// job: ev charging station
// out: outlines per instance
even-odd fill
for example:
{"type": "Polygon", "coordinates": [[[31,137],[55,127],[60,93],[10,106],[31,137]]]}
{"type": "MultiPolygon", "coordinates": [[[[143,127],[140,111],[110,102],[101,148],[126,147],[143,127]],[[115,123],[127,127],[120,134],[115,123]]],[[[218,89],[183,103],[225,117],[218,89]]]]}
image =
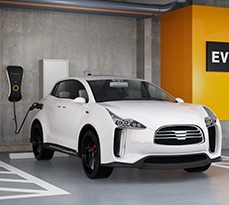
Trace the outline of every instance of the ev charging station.
{"type": "MultiPolygon", "coordinates": [[[[61,79],[69,76],[69,60],[57,59],[41,59],[40,62],[39,76],[40,100],[44,97],[49,93],[56,82],[57,81],[61,79]]],[[[43,104],[36,102],[33,103],[29,108],[19,128],[18,130],[18,128],[16,111],[16,107],[15,103],[20,101],[22,98],[22,92],[21,94],[22,89],[23,69],[21,66],[13,65],[11,65],[6,67],[6,73],[9,85],[9,89],[8,100],[13,103],[14,114],[15,128],[15,134],[19,134],[24,124],[29,112],[35,109],[42,109],[43,105],[43,104]]]]}
{"type": "Polygon", "coordinates": [[[15,103],[20,101],[22,98],[21,89],[23,74],[23,68],[20,66],[8,66],[6,70],[9,86],[9,91],[8,100],[11,102],[13,102],[14,115],[15,127],[15,134],[19,134],[24,124],[29,112],[34,109],[36,108],[38,109],[42,109],[42,105],[38,103],[34,103],[29,109],[26,114],[19,128],[18,130],[18,128],[16,111],[16,107],[15,103]]]}

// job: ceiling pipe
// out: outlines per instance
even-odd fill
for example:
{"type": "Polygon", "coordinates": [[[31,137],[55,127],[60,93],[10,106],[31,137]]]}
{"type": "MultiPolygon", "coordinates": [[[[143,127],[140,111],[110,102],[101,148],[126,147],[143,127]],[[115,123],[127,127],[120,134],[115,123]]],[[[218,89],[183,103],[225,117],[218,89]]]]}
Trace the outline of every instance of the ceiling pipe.
{"type": "Polygon", "coordinates": [[[164,5],[141,4],[139,3],[117,2],[112,1],[96,0],[0,0],[0,7],[22,8],[37,9],[45,10],[60,11],[66,11],[84,13],[94,13],[101,14],[118,15],[122,16],[125,15],[129,16],[148,17],[155,15],[159,15],[159,14],[167,12],[173,9],[177,5],[177,1],[164,5]]]}

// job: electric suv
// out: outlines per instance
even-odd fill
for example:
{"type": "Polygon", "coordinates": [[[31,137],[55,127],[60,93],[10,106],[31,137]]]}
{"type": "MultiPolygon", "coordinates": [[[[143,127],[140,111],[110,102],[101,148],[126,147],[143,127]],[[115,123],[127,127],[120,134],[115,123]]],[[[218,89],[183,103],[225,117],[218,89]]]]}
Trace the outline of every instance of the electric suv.
{"type": "Polygon", "coordinates": [[[49,160],[53,157],[54,151],[58,151],[70,154],[75,155],[81,158],[84,171],[87,176],[92,179],[109,177],[115,167],[125,167],[159,169],[175,169],[182,168],[188,172],[201,172],[207,170],[213,162],[221,161],[221,156],[222,136],[220,123],[215,114],[206,106],[184,103],[180,98],[175,98],[155,85],[140,79],[136,79],[113,76],[84,76],[86,77],[69,78],[57,82],[49,95],[41,100],[43,107],[36,115],[31,124],[31,134],[30,139],[36,160],[49,160]]]}

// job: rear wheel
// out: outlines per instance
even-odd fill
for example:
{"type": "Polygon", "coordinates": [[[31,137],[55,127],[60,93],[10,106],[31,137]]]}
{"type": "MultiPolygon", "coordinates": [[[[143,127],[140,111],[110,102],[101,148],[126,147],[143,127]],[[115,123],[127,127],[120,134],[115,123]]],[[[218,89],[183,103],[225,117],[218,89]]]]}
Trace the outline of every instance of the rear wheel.
{"type": "Polygon", "coordinates": [[[45,148],[43,144],[43,134],[41,126],[39,124],[35,124],[32,128],[31,135],[32,140],[33,138],[32,147],[34,155],[37,160],[49,160],[53,157],[54,153],[54,151],[49,149],[45,148]]]}
{"type": "Polygon", "coordinates": [[[203,172],[207,170],[211,165],[212,164],[210,164],[200,167],[190,168],[186,168],[184,169],[185,171],[190,173],[197,172],[203,172]]]}
{"type": "Polygon", "coordinates": [[[84,135],[82,140],[81,147],[81,156],[82,164],[85,174],[91,179],[102,178],[106,178],[110,176],[113,170],[113,167],[103,167],[101,166],[100,157],[100,147],[99,142],[97,137],[93,131],[87,131],[84,135]]]}

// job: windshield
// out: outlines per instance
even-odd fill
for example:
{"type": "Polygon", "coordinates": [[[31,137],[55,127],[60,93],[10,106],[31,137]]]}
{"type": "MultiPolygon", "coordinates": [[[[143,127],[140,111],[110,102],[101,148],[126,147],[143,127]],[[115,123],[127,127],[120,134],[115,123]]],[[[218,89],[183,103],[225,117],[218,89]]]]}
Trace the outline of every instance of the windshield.
{"type": "Polygon", "coordinates": [[[144,81],[132,80],[114,80],[110,79],[108,80],[92,80],[88,81],[89,84],[93,93],[96,102],[116,101],[125,100],[149,100],[164,101],[177,102],[174,98],[158,87],[154,85],[144,81]]]}

